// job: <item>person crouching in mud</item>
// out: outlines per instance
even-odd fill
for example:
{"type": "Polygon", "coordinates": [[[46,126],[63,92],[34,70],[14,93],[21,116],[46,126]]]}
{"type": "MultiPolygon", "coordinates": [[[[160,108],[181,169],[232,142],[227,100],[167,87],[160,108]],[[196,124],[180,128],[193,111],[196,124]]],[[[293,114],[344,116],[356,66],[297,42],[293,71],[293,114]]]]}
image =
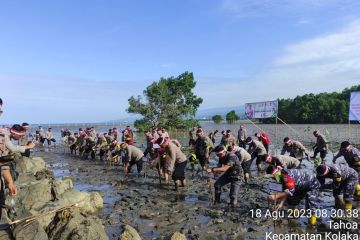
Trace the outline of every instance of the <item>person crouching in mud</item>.
{"type": "Polygon", "coordinates": [[[217,180],[214,184],[215,192],[215,204],[219,204],[221,200],[221,191],[223,186],[229,183],[231,184],[230,191],[230,203],[234,208],[237,204],[238,193],[242,182],[243,174],[241,163],[238,158],[235,154],[231,152],[227,152],[225,146],[219,145],[214,150],[215,153],[219,160],[217,167],[206,169],[207,173],[211,173],[218,174],[223,173],[217,180]]]}
{"type": "Polygon", "coordinates": [[[126,174],[130,173],[131,171],[132,166],[136,164],[137,166],[138,177],[140,177],[142,175],[143,167],[143,163],[147,161],[146,158],[143,153],[140,149],[134,146],[123,142],[123,143],[120,144],[120,149],[125,152],[125,163],[124,170],[126,174]]]}
{"type": "Polygon", "coordinates": [[[283,191],[276,194],[271,194],[267,197],[269,201],[279,201],[279,202],[274,210],[278,210],[282,208],[287,201],[291,206],[295,206],[299,204],[301,200],[305,198],[305,203],[306,209],[310,209],[312,215],[308,221],[310,225],[315,225],[317,220],[315,214],[315,210],[318,209],[317,201],[316,200],[319,194],[320,184],[315,175],[304,170],[298,169],[285,169],[279,166],[278,167],[268,168],[267,171],[268,174],[272,174],[277,183],[281,183],[283,187],[283,191]]]}
{"type": "Polygon", "coordinates": [[[160,147],[164,149],[165,153],[166,152],[169,159],[168,170],[167,168],[169,176],[172,172],[172,178],[175,184],[175,189],[173,190],[177,191],[178,190],[178,186],[184,187],[186,183],[185,178],[185,170],[187,163],[187,158],[185,154],[181,151],[180,147],[181,147],[180,143],[176,140],[174,139],[164,138],[160,137],[157,141],[156,143],[160,145],[160,147]]]}

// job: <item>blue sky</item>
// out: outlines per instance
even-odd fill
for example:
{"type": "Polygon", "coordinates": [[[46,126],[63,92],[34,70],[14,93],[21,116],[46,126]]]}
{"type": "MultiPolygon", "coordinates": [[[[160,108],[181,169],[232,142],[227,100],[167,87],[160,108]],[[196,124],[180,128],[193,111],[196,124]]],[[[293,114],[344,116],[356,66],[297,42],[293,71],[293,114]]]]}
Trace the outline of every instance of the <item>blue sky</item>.
{"type": "Polygon", "coordinates": [[[29,1],[0,1],[0,96],[5,103],[0,123],[25,122],[33,123],[94,122],[129,117],[125,110],[130,96],[140,94],[152,82],[162,77],[176,76],[186,71],[193,71],[197,85],[194,91],[204,99],[201,109],[225,106],[235,106],[250,102],[292,97],[311,92],[340,91],[344,88],[360,83],[360,2],[344,0],[213,0],[125,1],[117,0],[29,1]]]}

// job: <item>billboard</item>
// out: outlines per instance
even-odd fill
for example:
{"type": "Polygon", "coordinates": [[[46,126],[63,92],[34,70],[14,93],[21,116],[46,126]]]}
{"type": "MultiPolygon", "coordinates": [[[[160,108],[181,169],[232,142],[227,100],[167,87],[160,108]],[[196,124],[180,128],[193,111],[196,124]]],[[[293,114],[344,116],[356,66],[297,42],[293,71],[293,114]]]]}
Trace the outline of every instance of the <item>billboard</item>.
{"type": "Polygon", "coordinates": [[[245,106],[245,113],[248,119],[266,118],[270,118],[277,117],[278,109],[278,100],[274,100],[274,101],[261,102],[253,103],[246,103],[245,106]]]}
{"type": "Polygon", "coordinates": [[[349,115],[349,121],[359,121],[360,119],[360,91],[356,91],[358,92],[351,92],[350,98],[349,115]]]}

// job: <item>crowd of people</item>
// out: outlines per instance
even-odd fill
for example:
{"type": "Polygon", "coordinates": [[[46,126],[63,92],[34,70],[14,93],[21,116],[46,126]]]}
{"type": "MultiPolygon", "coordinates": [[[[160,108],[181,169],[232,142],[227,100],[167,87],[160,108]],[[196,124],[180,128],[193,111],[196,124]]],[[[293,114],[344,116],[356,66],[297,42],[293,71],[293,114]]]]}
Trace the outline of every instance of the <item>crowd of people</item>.
{"type": "MultiPolygon", "coordinates": [[[[316,143],[313,147],[313,154],[299,141],[287,137],[283,138],[283,146],[279,155],[270,150],[270,139],[267,133],[263,131],[255,133],[252,138],[241,124],[236,137],[230,130],[222,131],[220,142],[216,145],[218,130],[211,131],[207,135],[202,128],[192,128],[189,132],[189,154],[184,154],[183,147],[178,140],[171,138],[165,128],[154,127],[144,132],[146,140],[146,147],[144,151],[135,145],[133,130],[128,126],[121,132],[116,128],[109,129],[107,133],[97,133],[94,127],[80,128],[76,133],[64,128],[60,131],[64,147],[69,148],[71,154],[77,155],[84,159],[94,159],[98,158],[113,165],[122,165],[127,177],[135,164],[138,177],[146,177],[146,164],[158,171],[159,179],[169,183],[171,177],[174,183],[174,191],[186,186],[185,172],[188,163],[192,165],[190,169],[195,170],[195,165],[199,165],[198,170],[202,172],[204,176],[217,176],[214,185],[215,190],[214,203],[221,204],[221,194],[225,185],[230,184],[230,190],[229,194],[231,206],[236,206],[238,202],[238,193],[242,184],[251,181],[251,168],[255,159],[257,171],[272,174],[275,181],[282,185],[283,191],[276,194],[269,194],[268,200],[277,202],[276,210],[281,209],[286,203],[297,205],[304,198],[308,209],[315,210],[318,206],[316,198],[325,185],[325,179],[331,179],[335,206],[340,208],[351,209],[354,197],[360,197],[359,173],[360,169],[360,152],[348,141],[343,141],[337,154],[333,156],[333,163],[329,164],[325,159],[330,152],[327,139],[317,130],[312,133],[316,139],[316,143]],[[320,161],[309,171],[302,162],[305,158],[309,161],[315,160],[320,153],[320,161]],[[213,152],[218,159],[216,166],[210,167],[210,156],[213,152]],[[343,156],[347,164],[336,164],[337,159],[343,156]]],[[[41,150],[46,142],[49,147],[55,142],[51,127],[46,131],[40,126],[34,135],[29,134],[29,123],[23,123],[0,129],[0,164],[2,180],[0,199],[4,204],[4,189],[8,188],[11,195],[17,195],[17,189],[14,183],[14,175],[11,170],[11,163],[15,153],[20,153],[24,156],[30,157],[30,149],[34,148],[37,142],[41,150]],[[18,141],[17,145],[12,141],[18,141]]],[[[315,213],[310,219],[310,224],[316,224],[315,213]]],[[[2,112],[3,103],[0,98],[0,116],[2,112]]]]}

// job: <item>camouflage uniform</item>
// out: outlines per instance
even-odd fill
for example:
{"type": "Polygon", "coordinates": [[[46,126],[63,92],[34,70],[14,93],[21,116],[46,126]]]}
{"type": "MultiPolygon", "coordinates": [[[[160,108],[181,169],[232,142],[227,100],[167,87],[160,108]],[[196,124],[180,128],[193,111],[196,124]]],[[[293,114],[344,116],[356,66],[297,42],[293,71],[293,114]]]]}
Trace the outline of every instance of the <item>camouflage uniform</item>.
{"type": "Polygon", "coordinates": [[[328,150],[327,140],[324,135],[320,134],[317,137],[317,141],[314,147],[314,156],[312,157],[316,158],[317,154],[320,153],[320,157],[323,158],[325,158],[328,150]]]}
{"type": "Polygon", "coordinates": [[[249,145],[248,151],[250,155],[251,153],[252,159],[252,160],[256,158],[256,163],[257,165],[264,161],[264,157],[267,152],[262,142],[261,142],[257,140],[252,140],[252,144],[251,142],[249,145]]]}
{"type": "Polygon", "coordinates": [[[231,184],[230,191],[230,198],[232,203],[236,202],[237,201],[237,197],[242,180],[243,171],[242,170],[241,164],[237,156],[231,152],[227,152],[227,153],[224,158],[219,158],[219,162],[218,167],[220,167],[224,165],[226,165],[230,167],[227,171],[218,178],[214,185],[215,191],[215,200],[216,202],[220,202],[221,190],[221,188],[225,185],[229,183],[231,184]]]}
{"type": "Polygon", "coordinates": [[[306,199],[306,208],[314,211],[317,207],[316,199],[317,199],[320,187],[320,184],[315,175],[305,170],[295,169],[288,169],[286,170],[282,170],[286,172],[282,180],[284,190],[288,195],[287,200],[290,205],[298,205],[300,201],[304,198],[306,199]]]}
{"type": "Polygon", "coordinates": [[[329,168],[329,172],[324,176],[319,176],[317,177],[321,184],[322,185],[326,184],[325,183],[325,179],[328,178],[333,179],[333,196],[336,198],[343,193],[343,198],[347,201],[351,201],[353,198],[355,191],[355,187],[358,183],[358,173],[353,169],[347,166],[343,165],[331,165],[333,166],[328,166],[329,168]]]}
{"type": "Polygon", "coordinates": [[[300,164],[300,161],[294,157],[281,155],[272,156],[272,158],[271,164],[272,164],[275,166],[280,166],[284,168],[289,169],[299,168],[300,164]]]}
{"type": "Polygon", "coordinates": [[[334,157],[335,159],[341,156],[343,156],[347,163],[348,163],[349,167],[353,168],[359,175],[360,173],[360,151],[356,148],[353,145],[351,148],[351,151],[347,152],[343,149],[340,149],[339,153],[334,157]]]}
{"type": "Polygon", "coordinates": [[[223,137],[220,144],[224,146],[226,147],[224,148],[228,148],[230,146],[234,146],[236,141],[236,139],[231,133],[227,136],[223,137]]]}
{"type": "Polygon", "coordinates": [[[244,148],[235,146],[234,148],[235,150],[234,154],[238,157],[241,164],[242,168],[244,172],[245,173],[250,173],[250,168],[252,163],[252,159],[251,156],[244,148]]]}
{"type": "Polygon", "coordinates": [[[201,166],[203,167],[209,163],[209,156],[210,152],[213,148],[213,144],[211,140],[206,136],[202,136],[204,137],[198,137],[195,142],[195,152],[196,156],[199,161],[201,166]]]}

